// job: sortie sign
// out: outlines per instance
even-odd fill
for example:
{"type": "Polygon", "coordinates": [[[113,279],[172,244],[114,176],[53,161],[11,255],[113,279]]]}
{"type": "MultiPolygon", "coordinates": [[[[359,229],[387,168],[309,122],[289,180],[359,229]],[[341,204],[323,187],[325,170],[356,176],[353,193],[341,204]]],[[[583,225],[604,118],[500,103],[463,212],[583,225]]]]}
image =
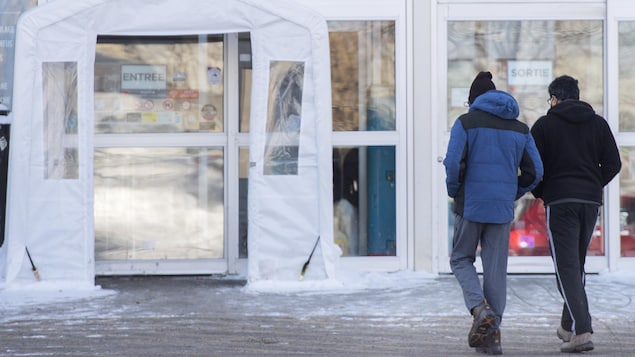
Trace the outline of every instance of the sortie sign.
{"type": "Polygon", "coordinates": [[[549,85],[553,78],[552,65],[552,61],[508,61],[508,85],[513,86],[521,86],[525,85],[542,86],[549,85]]]}

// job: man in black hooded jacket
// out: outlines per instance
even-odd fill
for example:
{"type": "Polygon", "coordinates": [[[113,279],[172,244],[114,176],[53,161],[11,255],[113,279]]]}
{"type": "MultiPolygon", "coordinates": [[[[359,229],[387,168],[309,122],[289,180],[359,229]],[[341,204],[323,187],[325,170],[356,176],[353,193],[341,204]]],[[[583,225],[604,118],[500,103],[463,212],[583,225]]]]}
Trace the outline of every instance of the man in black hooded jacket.
{"type": "Polygon", "coordinates": [[[549,87],[549,111],[534,124],[531,131],[544,165],[543,181],[532,191],[535,197],[544,199],[549,240],[559,290],[564,300],[560,325],[557,330],[557,335],[563,342],[561,346],[561,352],[582,352],[594,349],[591,339],[593,331],[585,288],[585,273],[584,268],[587,251],[592,238],[603,196],[603,188],[620,172],[621,164],[619,152],[613,135],[605,119],[595,113],[589,104],[579,100],[578,80],[566,75],[555,78],[549,87]]]}

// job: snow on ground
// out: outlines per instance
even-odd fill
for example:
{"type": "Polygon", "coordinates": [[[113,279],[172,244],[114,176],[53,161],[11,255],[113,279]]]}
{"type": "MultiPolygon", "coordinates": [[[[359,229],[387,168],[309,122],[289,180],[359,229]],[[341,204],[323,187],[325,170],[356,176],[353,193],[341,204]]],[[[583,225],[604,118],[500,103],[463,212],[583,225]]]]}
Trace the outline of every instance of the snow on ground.
{"type": "MultiPolygon", "coordinates": [[[[372,272],[368,273],[353,273],[339,274],[338,279],[290,281],[260,281],[232,287],[214,287],[218,293],[241,297],[251,301],[252,308],[257,310],[259,304],[267,305],[267,301],[285,296],[291,300],[294,296],[312,296],[337,295],[362,293],[376,291],[385,294],[400,290],[419,288],[427,283],[433,283],[436,275],[427,273],[406,271],[391,273],[372,272]],[[254,299],[255,295],[261,299],[254,299]]],[[[0,311],[7,311],[18,310],[32,306],[53,305],[82,300],[98,300],[104,297],[125,293],[125,291],[117,291],[110,289],[105,289],[98,285],[84,284],[61,281],[33,281],[22,280],[14,282],[9,288],[0,289],[0,311]]]]}
{"type": "MultiPolygon", "coordinates": [[[[179,316],[221,314],[248,316],[295,316],[299,318],[313,316],[373,316],[386,320],[405,317],[425,319],[425,316],[468,316],[459,285],[452,275],[438,275],[421,272],[400,271],[395,273],[375,272],[340,274],[337,280],[258,281],[244,285],[236,281],[236,277],[154,277],[106,278],[97,280],[108,286],[82,285],[58,281],[21,281],[0,292],[0,321],[34,318],[60,319],[98,317],[103,318],[117,318],[133,316],[179,316]]],[[[562,302],[556,287],[554,274],[541,275],[510,275],[508,279],[508,298],[506,316],[513,319],[537,314],[551,320],[560,314],[562,302]]],[[[587,289],[592,315],[612,319],[635,318],[635,273],[603,273],[587,276],[587,289]]]]}
{"type": "Polygon", "coordinates": [[[397,288],[401,289],[421,285],[422,281],[434,279],[437,275],[428,273],[408,271],[405,270],[393,273],[377,272],[339,272],[336,279],[314,280],[282,281],[264,281],[250,282],[244,289],[249,292],[276,293],[312,292],[319,293],[346,293],[371,289],[386,289],[397,288]]]}
{"type": "Polygon", "coordinates": [[[47,304],[51,304],[76,300],[80,299],[95,298],[116,294],[116,292],[111,290],[102,289],[98,286],[83,284],[78,284],[73,282],[55,281],[46,281],[20,282],[18,281],[10,287],[0,291],[0,308],[3,309],[17,308],[23,306],[47,304]]]}

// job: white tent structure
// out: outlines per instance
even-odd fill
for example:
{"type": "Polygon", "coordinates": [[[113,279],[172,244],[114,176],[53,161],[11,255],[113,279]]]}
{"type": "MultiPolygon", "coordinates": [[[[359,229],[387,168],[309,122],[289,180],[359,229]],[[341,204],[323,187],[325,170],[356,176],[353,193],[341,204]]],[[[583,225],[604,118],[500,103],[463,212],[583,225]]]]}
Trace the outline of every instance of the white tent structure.
{"type": "Polygon", "coordinates": [[[9,118],[12,126],[5,243],[0,250],[0,287],[8,287],[16,282],[33,278],[25,247],[36,257],[40,270],[47,272],[44,279],[94,284],[95,271],[93,199],[94,73],[96,39],[98,35],[153,36],[251,32],[253,60],[252,95],[250,124],[249,223],[249,281],[297,280],[299,271],[318,238],[320,243],[311,263],[315,279],[332,279],[340,252],[333,242],[330,72],[327,26],[322,16],[292,2],[277,0],[57,0],[22,14],[18,24],[16,38],[14,102],[9,118]],[[69,77],[49,75],[63,74],[67,63],[75,65],[77,127],[70,131],[64,129],[64,102],[69,100],[57,88],[62,88],[69,77]],[[64,166],[64,149],[73,146],[77,153],[77,168],[64,166]],[[289,147],[296,164],[291,172],[278,172],[286,169],[284,155],[289,147]],[[287,78],[275,84],[273,78],[287,78]],[[283,71],[284,75],[274,75],[273,71],[283,71]]]}

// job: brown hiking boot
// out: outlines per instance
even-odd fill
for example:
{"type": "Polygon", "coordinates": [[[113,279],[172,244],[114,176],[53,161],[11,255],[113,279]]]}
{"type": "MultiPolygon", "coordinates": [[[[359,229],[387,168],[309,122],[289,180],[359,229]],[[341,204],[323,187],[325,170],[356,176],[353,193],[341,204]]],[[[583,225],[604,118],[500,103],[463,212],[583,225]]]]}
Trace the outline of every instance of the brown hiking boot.
{"type": "Polygon", "coordinates": [[[480,347],[475,347],[477,352],[486,354],[491,355],[502,355],[501,339],[500,334],[500,329],[496,328],[492,328],[488,330],[488,331],[484,346],[480,347]]]}
{"type": "Polygon", "coordinates": [[[594,346],[591,340],[592,333],[587,332],[582,334],[573,336],[569,342],[563,342],[561,346],[561,352],[571,353],[576,352],[582,352],[594,350],[594,346]]]}
{"type": "Polygon", "coordinates": [[[486,344],[486,340],[488,335],[488,331],[495,325],[496,320],[496,316],[494,312],[486,301],[483,301],[482,303],[472,309],[472,314],[474,317],[473,324],[468,335],[468,342],[470,347],[484,347],[486,344]]]}

